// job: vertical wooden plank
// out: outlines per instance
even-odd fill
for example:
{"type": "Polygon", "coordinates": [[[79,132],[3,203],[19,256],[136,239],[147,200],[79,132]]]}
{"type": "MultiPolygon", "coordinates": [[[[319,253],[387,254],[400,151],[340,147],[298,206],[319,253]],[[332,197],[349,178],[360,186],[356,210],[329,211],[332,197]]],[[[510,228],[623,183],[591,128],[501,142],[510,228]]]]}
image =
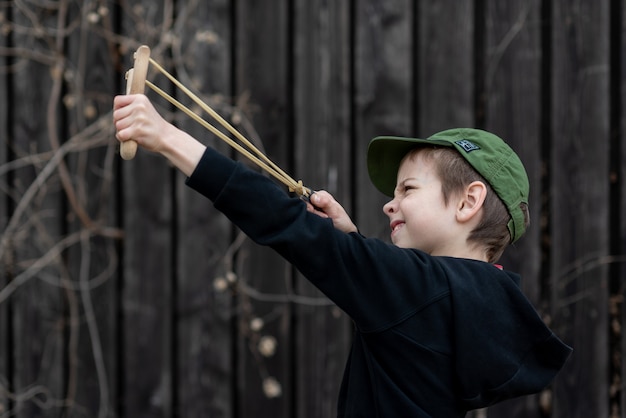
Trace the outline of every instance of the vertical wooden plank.
{"type": "MultiPolygon", "coordinates": [[[[176,413],[182,417],[233,417],[234,403],[233,382],[236,374],[232,368],[234,352],[231,321],[234,314],[230,292],[219,289],[219,279],[231,270],[227,250],[232,241],[232,228],[228,220],[214,209],[210,201],[183,185],[183,176],[179,175],[174,186],[177,190],[176,277],[177,288],[176,317],[176,379],[175,396],[176,413]]],[[[174,71],[180,81],[199,95],[219,113],[225,116],[224,110],[228,110],[232,74],[231,63],[232,39],[230,21],[232,2],[227,0],[209,2],[200,1],[182,2],[177,5],[176,31],[181,37],[173,54],[174,71]]],[[[181,114],[176,124],[199,140],[228,154],[231,150],[222,141],[212,136],[196,122],[181,114]]],[[[189,100],[181,97],[183,103],[189,104],[189,100]]]]}
{"type": "MultiPolygon", "coordinates": [[[[12,342],[10,326],[11,318],[10,303],[6,300],[0,300],[0,415],[5,414],[12,408],[7,391],[11,390],[11,370],[12,342]]],[[[0,54],[0,82],[2,86],[0,90],[0,167],[5,167],[9,162],[9,153],[11,142],[9,119],[11,105],[10,88],[13,75],[9,67],[11,60],[7,55],[0,54]]],[[[12,204],[9,193],[11,173],[3,171],[0,175],[0,234],[4,233],[8,225],[12,204]]],[[[9,256],[6,252],[0,255],[0,292],[10,282],[9,256]]],[[[5,23],[0,25],[0,32],[6,34],[0,38],[0,48],[10,48],[9,33],[5,31],[5,23]]],[[[1,4],[0,9],[0,16],[4,17],[5,22],[10,20],[11,14],[11,4],[1,4]]]]}
{"type": "Polygon", "coordinates": [[[67,136],[71,138],[97,126],[94,134],[87,136],[89,141],[101,140],[99,144],[68,156],[68,166],[73,179],[76,203],[84,214],[79,215],[74,207],[69,208],[68,227],[69,234],[76,234],[91,227],[86,222],[97,224],[102,230],[95,230],[67,253],[68,277],[67,284],[71,285],[68,311],[69,319],[66,333],[68,342],[68,357],[66,374],[68,382],[68,397],[72,400],[67,407],[66,415],[80,417],[86,414],[100,417],[112,415],[115,409],[118,331],[116,318],[119,307],[117,293],[118,268],[116,253],[119,240],[115,217],[117,201],[113,172],[116,161],[116,144],[111,135],[110,114],[113,96],[119,87],[115,65],[118,58],[112,40],[102,37],[101,33],[113,33],[112,20],[113,2],[89,0],[76,5],[72,4],[68,21],[80,22],[80,28],[71,32],[67,40],[67,72],[64,103],[67,114],[67,136]]]}
{"type": "MultiPolygon", "coordinates": [[[[287,1],[276,2],[271,9],[254,0],[237,1],[235,27],[237,28],[235,50],[236,73],[235,90],[238,108],[254,129],[245,135],[255,142],[275,163],[289,171],[291,141],[290,122],[290,78],[288,58],[289,54],[289,9],[287,1]]],[[[287,299],[271,298],[266,301],[259,300],[240,286],[238,297],[238,330],[240,334],[238,344],[237,416],[246,417],[261,414],[276,417],[293,417],[292,408],[292,316],[291,305],[287,299]],[[263,341],[276,350],[264,350],[259,347],[263,341]]],[[[292,292],[292,268],[270,249],[246,241],[238,253],[237,278],[262,294],[286,295],[292,292]]]]}
{"type": "MultiPolygon", "coordinates": [[[[13,248],[13,270],[15,283],[20,284],[11,296],[13,343],[13,389],[18,397],[13,407],[17,417],[38,417],[58,413],[60,405],[56,403],[41,406],[35,403],[29,388],[35,387],[48,392],[49,399],[60,400],[65,396],[63,361],[64,346],[63,295],[58,287],[36,279],[44,277],[60,277],[64,273],[60,256],[50,257],[42,269],[34,269],[34,263],[52,251],[64,249],[62,242],[63,197],[57,169],[37,188],[33,182],[41,173],[47,161],[45,157],[41,162],[28,165],[14,172],[10,193],[15,209],[13,213],[17,227],[6,232],[13,248]],[[23,281],[17,278],[29,277],[28,269],[33,269],[31,279],[23,281]],[[27,190],[35,191],[32,195],[27,190]]],[[[16,157],[50,151],[60,139],[61,126],[57,123],[61,114],[58,105],[62,80],[61,56],[54,56],[55,29],[62,29],[64,20],[54,13],[48,15],[40,2],[33,2],[25,9],[23,4],[13,9],[13,22],[23,28],[39,28],[39,37],[34,36],[34,30],[17,31],[12,34],[16,48],[55,57],[48,62],[36,61],[25,55],[17,56],[15,64],[19,70],[12,79],[13,117],[11,130],[14,134],[13,146],[16,157]]]]}
{"type": "Polygon", "coordinates": [[[487,5],[486,26],[486,67],[484,77],[486,104],[486,129],[499,135],[513,148],[520,157],[525,166],[531,187],[530,205],[531,211],[531,225],[523,239],[507,250],[503,259],[504,266],[520,273],[524,279],[522,285],[524,291],[535,304],[539,302],[541,256],[540,252],[541,186],[541,177],[544,170],[541,164],[542,81],[541,76],[541,14],[539,0],[531,0],[521,3],[505,3],[489,0],[487,5]]]}
{"type": "Polygon", "coordinates": [[[418,80],[416,85],[418,133],[421,137],[446,129],[456,127],[474,127],[474,57],[475,51],[473,43],[475,27],[474,16],[474,1],[458,2],[451,0],[434,2],[419,2],[417,12],[417,37],[419,42],[416,54],[418,80]]]}
{"type": "MultiPolygon", "coordinates": [[[[524,237],[513,246],[507,249],[500,262],[508,270],[514,271],[522,275],[522,290],[538,308],[548,308],[540,305],[541,273],[541,219],[542,175],[545,171],[542,166],[541,125],[542,121],[541,38],[541,10],[539,1],[531,0],[524,2],[501,2],[490,0],[486,4],[485,26],[486,34],[484,79],[486,108],[486,129],[499,135],[517,152],[525,165],[531,187],[530,203],[531,215],[531,226],[524,237]]],[[[536,395],[515,399],[490,408],[488,417],[517,417],[540,416],[540,395],[536,395]]]]}
{"type": "MultiPolygon", "coordinates": [[[[172,415],[173,376],[172,371],[172,346],[176,337],[172,335],[173,255],[173,195],[172,182],[173,172],[166,161],[158,155],[139,149],[134,160],[121,161],[122,185],[121,221],[126,235],[123,245],[122,268],[122,360],[120,380],[121,410],[120,415],[131,417],[164,417],[172,415]]],[[[173,2],[169,0],[162,2],[145,1],[135,2],[132,8],[123,7],[122,30],[127,38],[134,41],[123,44],[125,55],[125,69],[132,67],[132,54],[141,43],[151,46],[151,57],[166,66],[168,41],[167,37],[173,21],[173,2]]],[[[169,89],[164,78],[155,76],[152,69],[148,76],[154,83],[169,89]]],[[[146,90],[162,113],[168,109],[157,104],[156,95],[146,90]]]]}
{"type": "Polygon", "coordinates": [[[356,224],[364,235],[389,239],[388,222],[382,214],[382,207],[388,198],[375,191],[367,173],[366,158],[367,145],[373,137],[381,135],[391,135],[408,136],[413,134],[414,90],[414,62],[412,52],[415,46],[411,30],[413,23],[413,7],[418,7],[422,2],[415,3],[407,0],[397,0],[381,2],[373,0],[355,2],[355,27],[354,78],[354,110],[355,126],[354,157],[356,166],[354,182],[357,189],[356,207],[354,212],[356,224]]]}
{"type": "MultiPolygon", "coordinates": [[[[328,190],[350,213],[351,209],[351,145],[350,116],[351,93],[350,66],[351,12],[349,2],[332,2],[303,0],[296,2],[294,14],[294,99],[295,121],[295,171],[310,188],[328,190]]],[[[328,417],[337,415],[337,399],[352,335],[352,326],[347,317],[302,276],[298,275],[297,290],[299,294],[312,298],[312,304],[300,303],[296,305],[295,384],[297,389],[295,417],[328,417]]]]}
{"type": "Polygon", "coordinates": [[[626,351],[626,333],[623,328],[626,323],[626,287],[623,279],[626,275],[626,146],[624,140],[624,134],[626,126],[626,66],[623,61],[626,56],[626,32],[623,27],[626,17],[626,8],[623,1],[611,2],[611,40],[612,44],[611,53],[611,113],[613,117],[612,123],[611,160],[612,200],[612,214],[610,228],[612,247],[610,252],[613,256],[611,270],[611,282],[612,299],[610,303],[612,319],[611,330],[614,334],[612,350],[610,359],[613,363],[610,392],[611,398],[611,413],[617,417],[626,417],[626,391],[623,386],[626,378],[626,364],[624,360],[626,351]]]}
{"type": "Polygon", "coordinates": [[[608,83],[609,77],[609,14],[608,2],[558,1],[553,3],[553,100],[552,188],[552,276],[554,280],[554,327],[575,350],[555,386],[554,416],[580,417],[608,416],[608,300],[608,267],[596,260],[608,253],[609,187],[608,175],[609,135],[608,83]]]}

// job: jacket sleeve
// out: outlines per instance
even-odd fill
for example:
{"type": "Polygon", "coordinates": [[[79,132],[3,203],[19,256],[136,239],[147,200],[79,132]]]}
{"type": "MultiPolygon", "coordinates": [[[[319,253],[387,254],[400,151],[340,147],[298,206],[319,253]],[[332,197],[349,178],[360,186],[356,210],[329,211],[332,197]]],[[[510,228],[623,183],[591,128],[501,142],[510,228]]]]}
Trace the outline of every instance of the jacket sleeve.
{"type": "Polygon", "coordinates": [[[431,272],[437,265],[429,262],[430,257],[417,251],[404,250],[379,240],[365,238],[357,233],[346,234],[334,228],[332,221],[307,212],[304,202],[297,198],[291,197],[270,179],[221,155],[209,148],[187,182],[188,185],[213,201],[216,208],[223,213],[255,242],[272,248],[293,265],[309,280],[350,316],[363,331],[380,329],[400,320],[447,291],[447,284],[430,278],[442,276],[431,272]]]}

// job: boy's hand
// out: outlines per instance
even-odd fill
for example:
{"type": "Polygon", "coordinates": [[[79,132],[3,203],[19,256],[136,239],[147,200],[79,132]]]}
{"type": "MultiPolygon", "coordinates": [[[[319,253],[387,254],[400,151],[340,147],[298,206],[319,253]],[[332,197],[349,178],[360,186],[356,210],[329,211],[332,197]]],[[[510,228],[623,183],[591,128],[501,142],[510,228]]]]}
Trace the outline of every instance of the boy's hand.
{"type": "Polygon", "coordinates": [[[119,95],[114,98],[114,107],[113,116],[116,132],[116,136],[119,141],[135,140],[138,145],[148,150],[159,153],[165,157],[175,166],[188,176],[192,174],[207,147],[164,119],[156,110],[148,98],[142,94],[133,94],[131,95],[119,95]]]}
{"type": "Polygon", "coordinates": [[[307,202],[307,209],[309,212],[317,214],[319,216],[332,219],[335,228],[347,233],[354,232],[358,232],[357,228],[353,223],[344,208],[335,200],[331,194],[325,191],[317,191],[310,196],[310,202],[307,202]]]}
{"type": "Polygon", "coordinates": [[[132,139],[145,149],[156,152],[162,151],[164,139],[168,137],[168,134],[173,126],[169,123],[159,114],[146,96],[142,94],[136,94],[132,95],[119,95],[114,98],[114,108],[113,117],[116,130],[116,138],[122,142],[132,139]]]}

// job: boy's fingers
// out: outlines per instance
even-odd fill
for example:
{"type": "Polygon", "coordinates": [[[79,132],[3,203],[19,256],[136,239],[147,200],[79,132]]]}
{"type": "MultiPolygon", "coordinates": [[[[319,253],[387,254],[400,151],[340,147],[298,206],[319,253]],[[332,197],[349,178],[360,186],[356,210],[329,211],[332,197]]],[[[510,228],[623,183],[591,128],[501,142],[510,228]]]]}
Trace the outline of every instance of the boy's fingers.
{"type": "Polygon", "coordinates": [[[320,192],[314,192],[310,197],[310,202],[317,207],[321,207],[322,202],[321,201],[320,192]]]}
{"type": "Polygon", "coordinates": [[[316,192],[312,194],[311,199],[312,203],[319,208],[320,208],[324,209],[329,207],[333,200],[329,198],[329,194],[326,192],[322,190],[323,191],[316,191],[316,192]]]}
{"type": "Polygon", "coordinates": [[[116,138],[121,142],[127,141],[131,137],[128,133],[128,130],[126,129],[120,129],[122,130],[118,130],[116,134],[116,138]]]}
{"type": "Polygon", "coordinates": [[[325,212],[321,211],[319,207],[315,206],[311,203],[310,202],[306,202],[307,208],[308,211],[317,215],[321,217],[328,218],[328,216],[325,212]]]}
{"type": "Polygon", "coordinates": [[[134,97],[130,95],[119,95],[114,97],[114,109],[117,109],[126,106],[134,101],[134,97]]]}
{"type": "Polygon", "coordinates": [[[328,192],[323,191],[319,192],[318,201],[313,203],[331,217],[337,216],[342,214],[343,209],[336,201],[328,192]]]}

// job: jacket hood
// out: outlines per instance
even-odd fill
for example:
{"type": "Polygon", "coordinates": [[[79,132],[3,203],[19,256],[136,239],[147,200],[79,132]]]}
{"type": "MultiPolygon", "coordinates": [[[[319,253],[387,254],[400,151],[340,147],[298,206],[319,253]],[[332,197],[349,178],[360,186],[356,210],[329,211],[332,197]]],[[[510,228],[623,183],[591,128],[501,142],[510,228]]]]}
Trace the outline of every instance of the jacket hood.
{"type": "MultiPolygon", "coordinates": [[[[482,408],[506,399],[538,392],[545,388],[553,379],[562,367],[573,350],[562,342],[544,323],[532,305],[519,289],[519,276],[513,273],[502,271],[495,267],[486,275],[483,267],[480,275],[473,274],[449,275],[455,335],[455,359],[459,385],[459,397],[467,409],[482,408]]],[[[464,268],[471,269],[471,265],[464,268]]]]}

